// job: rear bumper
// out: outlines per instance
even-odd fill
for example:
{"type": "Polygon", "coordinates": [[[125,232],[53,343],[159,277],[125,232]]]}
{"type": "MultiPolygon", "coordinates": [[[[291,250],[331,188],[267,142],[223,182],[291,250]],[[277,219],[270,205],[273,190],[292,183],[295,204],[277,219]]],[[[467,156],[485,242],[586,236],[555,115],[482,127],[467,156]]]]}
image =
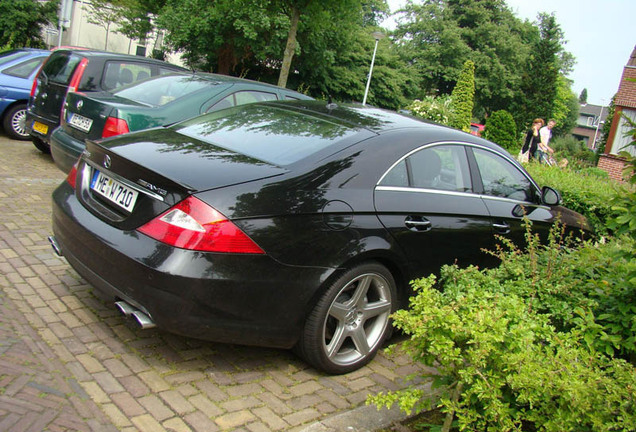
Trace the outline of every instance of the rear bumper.
{"type": "Polygon", "coordinates": [[[27,111],[26,124],[26,130],[31,136],[36,137],[45,143],[49,144],[51,135],[55,129],[59,126],[59,122],[53,121],[38,115],[36,115],[29,111],[27,111]],[[41,125],[44,125],[46,128],[46,133],[44,133],[36,127],[36,122],[41,125]]]}
{"type": "Polygon", "coordinates": [[[294,346],[298,339],[312,298],[331,270],[283,265],[266,255],[236,255],[195,252],[169,247],[135,231],[121,231],[99,220],[84,208],[75,197],[70,186],[64,183],[53,193],[53,229],[56,241],[70,265],[100,292],[100,297],[108,301],[124,300],[147,314],[160,329],[190,337],[220,342],[286,348],[294,346]]]}
{"type": "Polygon", "coordinates": [[[62,128],[58,128],[50,135],[50,140],[51,154],[56,166],[65,173],[68,173],[76,162],[85,148],[85,144],[74,138],[68,134],[62,128]]]}

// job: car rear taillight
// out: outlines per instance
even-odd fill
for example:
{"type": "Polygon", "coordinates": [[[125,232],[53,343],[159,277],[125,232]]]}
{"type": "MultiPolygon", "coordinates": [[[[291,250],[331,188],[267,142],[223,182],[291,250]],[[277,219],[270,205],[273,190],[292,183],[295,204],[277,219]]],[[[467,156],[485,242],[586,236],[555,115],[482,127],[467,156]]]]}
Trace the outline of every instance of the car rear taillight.
{"type": "Polygon", "coordinates": [[[72,166],[71,170],[67,176],[66,181],[75,189],[76,185],[76,181],[79,162],[79,160],[72,166]]]}
{"type": "Polygon", "coordinates": [[[177,204],[170,209],[149,222],[138,229],[138,231],[166,244],[183,249],[212,252],[248,254],[265,254],[261,248],[233,223],[216,210],[195,197],[191,196],[177,204]]]}
{"type": "Polygon", "coordinates": [[[69,84],[68,88],[67,93],[71,92],[75,92],[79,86],[82,77],[88,63],[88,58],[83,58],[75,70],[69,84]]]}
{"type": "Polygon", "coordinates": [[[33,97],[34,97],[35,94],[37,89],[38,83],[38,79],[36,74],[36,77],[33,82],[30,94],[31,99],[33,97]]]}
{"type": "Polygon", "coordinates": [[[102,138],[105,138],[122,134],[129,132],[129,128],[127,122],[123,119],[118,118],[114,117],[108,117],[105,123],[104,128],[102,132],[102,138]]]}

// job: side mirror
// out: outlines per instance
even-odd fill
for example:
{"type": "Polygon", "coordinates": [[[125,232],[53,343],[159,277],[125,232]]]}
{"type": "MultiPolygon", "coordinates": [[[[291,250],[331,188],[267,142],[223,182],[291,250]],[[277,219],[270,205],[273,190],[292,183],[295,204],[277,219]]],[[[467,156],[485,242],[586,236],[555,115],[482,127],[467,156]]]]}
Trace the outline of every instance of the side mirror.
{"type": "Polygon", "coordinates": [[[561,204],[561,197],[559,193],[554,189],[545,185],[542,190],[542,202],[546,205],[551,206],[555,206],[561,204]]]}

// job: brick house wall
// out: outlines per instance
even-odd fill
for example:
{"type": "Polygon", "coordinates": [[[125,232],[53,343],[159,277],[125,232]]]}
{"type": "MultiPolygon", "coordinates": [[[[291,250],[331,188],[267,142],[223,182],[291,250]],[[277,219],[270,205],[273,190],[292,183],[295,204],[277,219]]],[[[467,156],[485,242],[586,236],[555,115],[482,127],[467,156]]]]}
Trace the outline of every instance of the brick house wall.
{"type": "Polygon", "coordinates": [[[605,154],[600,156],[600,158],[597,167],[607,172],[609,177],[617,181],[624,182],[623,174],[623,170],[626,164],[625,160],[614,155],[605,154]]]}

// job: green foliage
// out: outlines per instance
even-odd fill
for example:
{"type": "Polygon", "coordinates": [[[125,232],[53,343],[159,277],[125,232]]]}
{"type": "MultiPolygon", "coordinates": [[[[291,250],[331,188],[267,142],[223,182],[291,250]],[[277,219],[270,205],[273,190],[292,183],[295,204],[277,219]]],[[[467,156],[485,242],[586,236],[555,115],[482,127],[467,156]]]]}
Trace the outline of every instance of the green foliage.
{"type": "Polygon", "coordinates": [[[500,110],[493,113],[488,119],[485,125],[483,136],[487,139],[498,144],[513,153],[518,147],[518,138],[515,121],[510,113],[504,110],[500,110]]]}
{"type": "MultiPolygon", "coordinates": [[[[412,282],[416,295],[411,299],[410,308],[394,314],[394,324],[409,336],[402,348],[417,361],[435,367],[435,372],[426,375],[440,391],[439,405],[451,416],[456,416],[461,430],[499,431],[525,430],[558,431],[636,431],[636,376],[633,365],[618,357],[628,358],[636,353],[636,263],[624,254],[634,250],[634,242],[626,238],[604,244],[586,244],[575,250],[560,242],[561,232],[556,228],[547,247],[540,247],[537,236],[527,233],[528,246],[526,254],[508,243],[493,253],[503,261],[499,268],[481,271],[474,267],[463,269],[453,266],[443,267],[437,287],[433,276],[412,282]]],[[[419,411],[428,409],[432,402],[427,396],[408,389],[370,397],[369,401],[379,406],[398,404],[403,411],[419,411]]]]}
{"type": "Polygon", "coordinates": [[[457,82],[451,94],[452,108],[454,114],[451,126],[466,132],[470,132],[470,126],[473,115],[472,115],[474,103],[475,85],[475,79],[474,75],[475,67],[473,61],[467,60],[464,65],[457,82]]]}
{"type": "Polygon", "coordinates": [[[2,0],[0,3],[0,47],[10,48],[33,47],[44,47],[45,45],[42,39],[43,29],[47,24],[57,27],[57,13],[59,6],[59,0],[53,0],[46,2],[42,2],[35,0],[2,0]]]}
{"type": "MultiPolygon", "coordinates": [[[[625,167],[624,174],[629,180],[630,187],[624,189],[624,194],[617,196],[612,202],[612,210],[618,214],[609,221],[609,227],[619,234],[627,234],[636,240],[636,157],[627,151],[622,151],[620,154],[627,162],[625,167]]],[[[624,119],[631,128],[625,135],[633,139],[627,147],[632,147],[636,149],[636,123],[628,117],[623,115],[624,119]]]]}
{"type": "Polygon", "coordinates": [[[428,96],[420,100],[414,100],[407,108],[413,115],[444,125],[451,125],[454,116],[454,112],[452,108],[452,99],[448,96],[442,96],[438,97],[428,96]]]}
{"type": "Polygon", "coordinates": [[[543,164],[528,164],[525,168],[541,186],[549,185],[559,190],[563,199],[563,205],[586,216],[589,222],[598,235],[608,234],[607,222],[615,213],[611,206],[611,201],[621,193],[619,186],[616,181],[595,177],[591,178],[570,169],[561,169],[543,164]]]}
{"type": "Polygon", "coordinates": [[[560,74],[565,74],[570,64],[565,58],[572,57],[564,52],[564,35],[553,14],[549,15],[541,12],[538,16],[538,25],[539,35],[533,42],[531,53],[528,57],[521,87],[525,97],[518,111],[520,116],[516,119],[518,124],[528,124],[535,118],[542,118],[546,120],[555,116],[555,102],[559,94],[559,85],[560,74]]]}
{"type": "Polygon", "coordinates": [[[587,88],[584,88],[580,94],[578,100],[580,104],[587,104],[587,100],[588,94],[587,88]]]}
{"type": "Polygon", "coordinates": [[[610,102],[608,108],[606,120],[603,124],[602,128],[599,132],[601,133],[601,137],[598,141],[597,148],[597,152],[598,156],[605,153],[605,149],[609,135],[613,118],[615,113],[614,96],[610,102]]]}
{"type": "Polygon", "coordinates": [[[557,81],[556,95],[553,104],[551,117],[557,123],[553,130],[553,135],[557,136],[561,136],[566,134],[576,127],[576,123],[578,118],[580,106],[577,97],[570,87],[571,81],[559,74],[557,81]]]}
{"type": "Polygon", "coordinates": [[[587,147],[582,141],[578,140],[571,135],[568,135],[563,137],[555,137],[550,141],[550,145],[555,151],[554,159],[559,160],[564,158],[568,159],[569,163],[576,166],[587,167],[592,165],[595,160],[595,153],[587,147]]]}
{"type": "Polygon", "coordinates": [[[530,23],[525,23],[516,18],[503,0],[485,0],[477,2],[442,0],[426,0],[419,2],[407,2],[400,16],[400,21],[393,35],[398,42],[397,47],[404,62],[412,65],[414,75],[419,79],[420,99],[429,94],[450,94],[458,79],[465,62],[470,59],[475,65],[475,112],[488,114],[500,109],[507,109],[525,96],[519,91],[523,69],[518,66],[525,64],[532,47],[528,42],[537,32],[530,23]]]}

